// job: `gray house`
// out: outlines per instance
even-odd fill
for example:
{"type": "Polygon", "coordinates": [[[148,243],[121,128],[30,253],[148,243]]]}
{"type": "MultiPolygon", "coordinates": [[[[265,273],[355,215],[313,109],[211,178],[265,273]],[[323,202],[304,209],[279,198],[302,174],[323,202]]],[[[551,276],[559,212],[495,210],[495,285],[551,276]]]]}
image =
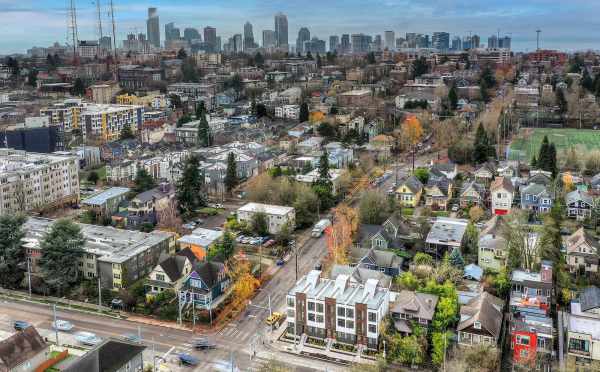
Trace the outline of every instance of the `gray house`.
{"type": "Polygon", "coordinates": [[[591,217],[594,205],[594,201],[592,197],[589,193],[580,190],[576,190],[571,192],[566,195],[565,200],[567,208],[567,216],[570,218],[574,218],[578,220],[583,220],[586,218],[591,217]]]}
{"type": "Polygon", "coordinates": [[[554,199],[554,193],[550,191],[548,186],[544,184],[530,183],[526,186],[522,187],[520,191],[521,201],[521,209],[534,211],[536,213],[544,213],[549,211],[552,206],[554,199]]]}

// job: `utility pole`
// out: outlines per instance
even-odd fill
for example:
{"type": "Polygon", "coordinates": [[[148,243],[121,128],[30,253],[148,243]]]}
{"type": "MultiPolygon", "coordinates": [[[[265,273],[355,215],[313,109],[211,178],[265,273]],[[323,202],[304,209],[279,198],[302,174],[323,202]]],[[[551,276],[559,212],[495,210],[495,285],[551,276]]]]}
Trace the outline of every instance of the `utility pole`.
{"type": "Polygon", "coordinates": [[[102,303],[101,287],[101,283],[100,272],[98,269],[98,311],[101,311],[102,303]]]}
{"type": "Polygon", "coordinates": [[[29,293],[29,297],[31,297],[32,293],[31,274],[30,261],[30,257],[26,257],[27,263],[28,284],[29,293]]]}
{"type": "Polygon", "coordinates": [[[194,291],[192,286],[192,295],[191,293],[192,299],[192,314],[193,328],[192,332],[195,332],[195,326],[196,322],[195,315],[195,304],[194,291]]]}
{"type": "Polygon", "coordinates": [[[294,251],[295,255],[295,266],[296,282],[298,279],[298,254],[295,240],[292,240],[290,243],[291,247],[294,251]]]}
{"type": "Polygon", "coordinates": [[[58,333],[57,321],[56,308],[56,304],[53,304],[53,315],[54,323],[53,323],[55,331],[56,345],[59,346],[60,346],[59,342],[58,333]]]}

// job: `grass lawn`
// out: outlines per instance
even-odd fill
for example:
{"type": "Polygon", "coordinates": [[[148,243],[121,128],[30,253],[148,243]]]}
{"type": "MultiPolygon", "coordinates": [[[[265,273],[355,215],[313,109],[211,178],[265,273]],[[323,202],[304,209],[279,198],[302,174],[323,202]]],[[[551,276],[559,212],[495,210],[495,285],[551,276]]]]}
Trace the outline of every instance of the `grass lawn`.
{"type": "Polygon", "coordinates": [[[537,128],[533,129],[523,129],[516,138],[512,142],[510,146],[509,160],[525,160],[529,161],[533,156],[538,154],[541,143],[546,134],[549,141],[555,144],[558,154],[572,147],[578,148],[582,150],[589,150],[600,149],[600,131],[596,130],[580,129],[562,129],[537,128]]]}
{"type": "Polygon", "coordinates": [[[412,216],[414,213],[414,208],[408,208],[406,207],[401,209],[401,215],[404,216],[412,216]]]}

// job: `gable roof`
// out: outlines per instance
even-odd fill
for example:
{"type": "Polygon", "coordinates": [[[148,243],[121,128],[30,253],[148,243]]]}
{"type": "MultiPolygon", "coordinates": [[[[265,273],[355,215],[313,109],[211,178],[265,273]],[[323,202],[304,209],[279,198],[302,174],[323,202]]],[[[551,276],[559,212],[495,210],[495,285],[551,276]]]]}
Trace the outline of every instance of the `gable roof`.
{"type": "Polygon", "coordinates": [[[591,286],[585,288],[581,294],[579,299],[581,311],[587,311],[592,309],[596,309],[600,308],[600,288],[595,286],[591,286]]]}
{"type": "Polygon", "coordinates": [[[224,264],[219,262],[208,261],[199,264],[195,267],[194,271],[208,288],[211,288],[220,282],[219,281],[218,275],[224,268],[224,264]]]}
{"type": "Polygon", "coordinates": [[[391,268],[398,268],[402,265],[403,259],[395,254],[394,252],[389,251],[379,250],[371,248],[372,249],[360,249],[357,253],[361,255],[359,265],[364,264],[371,263],[380,267],[391,268]]]}
{"type": "Polygon", "coordinates": [[[458,331],[464,330],[474,325],[477,320],[481,323],[481,328],[484,329],[497,339],[499,337],[502,323],[502,309],[504,306],[504,301],[486,292],[482,292],[479,296],[472,299],[465,305],[460,308],[461,319],[457,328],[458,331]]]}
{"type": "Polygon", "coordinates": [[[102,372],[114,372],[119,370],[128,362],[145,350],[147,346],[121,340],[109,339],[106,340],[90,351],[66,366],[64,372],[77,372],[81,371],[102,372]]]}
{"type": "Polygon", "coordinates": [[[449,191],[452,183],[449,179],[444,176],[437,178],[430,178],[427,184],[427,193],[429,193],[431,189],[436,188],[445,196],[448,196],[449,191]]]}
{"type": "Polygon", "coordinates": [[[485,188],[480,184],[474,181],[470,181],[472,182],[465,183],[462,188],[461,191],[460,196],[462,196],[471,189],[474,189],[477,194],[481,197],[483,197],[485,193],[485,188]]]}
{"type": "Polygon", "coordinates": [[[598,251],[600,248],[600,243],[595,239],[588,233],[587,233],[583,227],[581,227],[576,231],[572,234],[566,238],[566,244],[568,249],[573,248],[571,247],[576,247],[584,243],[589,245],[589,246],[597,249],[598,251]]]}
{"type": "Polygon", "coordinates": [[[503,189],[509,192],[513,193],[514,191],[514,187],[510,180],[506,177],[496,177],[492,183],[489,190],[494,191],[499,189],[503,189]]]}
{"type": "Polygon", "coordinates": [[[552,196],[547,187],[545,184],[535,183],[529,183],[528,185],[521,189],[521,194],[526,195],[544,195],[544,194],[549,196],[552,197],[552,196]]]}
{"type": "Polygon", "coordinates": [[[423,186],[423,185],[419,179],[413,175],[401,181],[398,188],[404,185],[405,186],[414,194],[415,194],[422,190],[423,186]]]}
{"type": "Polygon", "coordinates": [[[11,370],[22,363],[32,358],[46,348],[47,344],[34,327],[30,326],[21,331],[16,333],[0,342],[0,370],[4,370],[4,366],[9,370],[11,370]]]}
{"type": "Polygon", "coordinates": [[[582,201],[590,205],[593,205],[593,199],[589,193],[587,193],[577,189],[573,191],[568,193],[565,197],[565,201],[567,205],[578,201],[582,201]]]}
{"type": "Polygon", "coordinates": [[[405,290],[402,290],[397,296],[395,302],[391,305],[390,312],[395,313],[403,313],[401,314],[409,313],[419,318],[423,319],[432,320],[434,315],[436,306],[438,301],[438,296],[430,294],[423,293],[405,290]]]}
{"type": "Polygon", "coordinates": [[[330,278],[334,280],[340,275],[345,275],[355,280],[356,282],[364,285],[370,279],[374,279],[378,280],[381,287],[389,288],[393,279],[388,275],[379,271],[367,269],[362,267],[357,266],[343,265],[334,264],[331,269],[330,278]]]}
{"type": "Polygon", "coordinates": [[[172,282],[179,280],[183,276],[183,272],[186,262],[188,262],[188,258],[182,254],[177,256],[170,256],[165,259],[159,263],[160,266],[172,282]]]}

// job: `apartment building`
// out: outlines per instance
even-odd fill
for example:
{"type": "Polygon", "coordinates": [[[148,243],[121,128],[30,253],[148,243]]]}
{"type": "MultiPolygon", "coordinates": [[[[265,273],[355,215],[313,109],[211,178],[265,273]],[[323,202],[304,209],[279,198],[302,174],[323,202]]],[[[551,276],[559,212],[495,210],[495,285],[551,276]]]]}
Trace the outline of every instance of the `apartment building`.
{"type": "Polygon", "coordinates": [[[250,224],[256,214],[263,213],[266,215],[268,224],[268,230],[270,234],[278,234],[284,226],[287,225],[293,230],[295,229],[295,209],[291,207],[263,204],[251,202],[243,206],[237,210],[237,215],[238,221],[250,224]]]}
{"type": "Polygon", "coordinates": [[[98,138],[104,141],[111,141],[118,140],[124,127],[128,126],[134,134],[142,127],[144,114],[144,110],[143,106],[90,104],[85,106],[81,109],[79,121],[84,138],[92,137],[98,138]]]}
{"type": "MultiPolygon", "coordinates": [[[[79,275],[87,279],[100,278],[101,286],[108,289],[115,290],[126,287],[149,274],[157,264],[161,254],[175,254],[175,235],[171,233],[156,231],[148,233],[118,229],[112,227],[78,224],[86,241],[84,247],[85,254],[79,261],[72,263],[78,266],[79,275]]],[[[28,219],[24,226],[25,236],[24,240],[26,252],[32,263],[32,273],[39,271],[37,263],[42,254],[40,242],[55,220],[33,217],[28,219]]]]}
{"type": "Polygon", "coordinates": [[[48,209],[52,207],[69,203],[77,203],[80,199],[78,174],[79,168],[78,156],[57,154],[28,153],[24,151],[9,149],[0,149],[0,214],[48,209]]]}
{"type": "Polygon", "coordinates": [[[279,106],[275,107],[275,117],[278,118],[294,120],[298,120],[299,119],[300,107],[299,105],[281,105],[283,106],[279,106]]]}
{"type": "Polygon", "coordinates": [[[380,286],[378,279],[367,279],[366,284],[353,283],[348,275],[340,274],[334,280],[321,277],[321,271],[313,270],[300,279],[288,293],[287,298],[287,332],[305,339],[309,337],[325,340],[330,343],[334,342],[349,344],[357,344],[372,349],[377,349],[379,342],[379,332],[381,321],[388,312],[390,297],[389,289],[380,286]]]}
{"type": "Polygon", "coordinates": [[[570,305],[571,311],[568,317],[567,350],[567,370],[591,371],[600,369],[600,288],[592,286],[584,289],[578,299],[573,300],[570,305]]]}
{"type": "Polygon", "coordinates": [[[44,108],[40,110],[40,116],[44,116],[49,117],[50,125],[62,127],[64,131],[68,132],[79,127],[79,116],[82,104],[81,99],[68,99],[63,102],[44,108]]]}

